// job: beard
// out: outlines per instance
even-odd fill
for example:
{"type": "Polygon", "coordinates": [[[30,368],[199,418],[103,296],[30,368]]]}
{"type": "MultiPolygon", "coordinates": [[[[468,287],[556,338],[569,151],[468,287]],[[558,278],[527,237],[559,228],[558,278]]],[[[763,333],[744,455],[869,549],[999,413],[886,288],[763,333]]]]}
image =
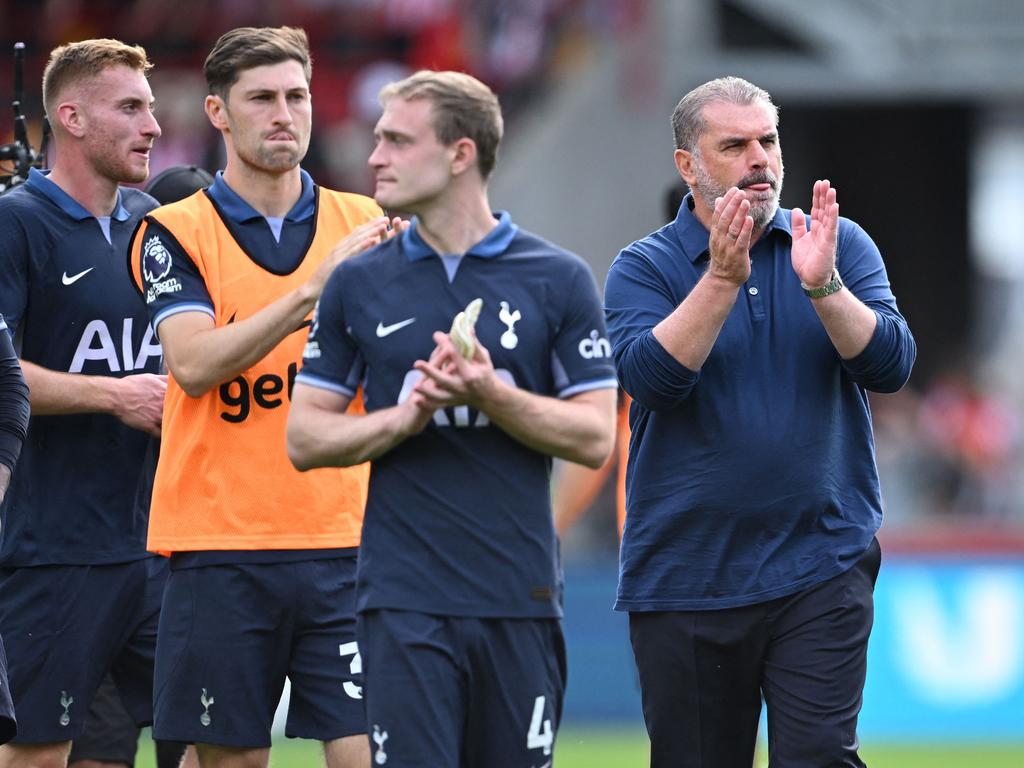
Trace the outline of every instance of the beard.
{"type": "Polygon", "coordinates": [[[270,146],[260,137],[241,131],[229,112],[228,121],[229,127],[234,137],[233,150],[244,164],[259,171],[269,173],[281,173],[286,172],[298,166],[308,150],[309,140],[309,132],[303,137],[294,130],[290,131],[296,142],[290,145],[270,146]]]}
{"type": "MultiPolygon", "coordinates": [[[[742,190],[754,184],[767,183],[772,187],[767,193],[746,193],[750,204],[749,215],[752,217],[755,231],[763,229],[772,221],[779,206],[784,177],[784,170],[780,162],[780,171],[778,177],[768,169],[751,172],[741,178],[735,185],[742,190]]],[[[695,166],[696,178],[693,191],[700,196],[707,206],[713,211],[716,199],[724,196],[729,188],[719,183],[707,170],[699,156],[697,156],[695,166]]]]}
{"type": "Polygon", "coordinates": [[[277,148],[273,149],[261,144],[252,153],[239,151],[239,157],[249,165],[263,171],[272,172],[282,172],[290,170],[299,164],[305,153],[305,148],[297,146],[293,148],[277,148]]]}
{"type": "Polygon", "coordinates": [[[145,182],[149,175],[149,165],[148,160],[144,163],[132,163],[130,158],[116,154],[115,145],[108,145],[92,155],[92,165],[97,175],[116,183],[132,184],[145,182]]]}

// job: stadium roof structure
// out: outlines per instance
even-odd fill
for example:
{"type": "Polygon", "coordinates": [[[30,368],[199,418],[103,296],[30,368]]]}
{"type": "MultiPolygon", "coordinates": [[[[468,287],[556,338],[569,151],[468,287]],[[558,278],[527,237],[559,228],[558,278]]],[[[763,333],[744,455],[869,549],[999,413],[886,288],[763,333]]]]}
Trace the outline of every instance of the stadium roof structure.
{"type": "Polygon", "coordinates": [[[822,0],[809,4],[804,0],[661,0],[658,11],[675,44],[666,47],[673,59],[669,72],[686,73],[686,79],[698,83],[727,72],[748,78],[775,94],[816,100],[959,99],[975,102],[999,101],[1024,96],[1024,6],[1017,0],[822,0]]]}

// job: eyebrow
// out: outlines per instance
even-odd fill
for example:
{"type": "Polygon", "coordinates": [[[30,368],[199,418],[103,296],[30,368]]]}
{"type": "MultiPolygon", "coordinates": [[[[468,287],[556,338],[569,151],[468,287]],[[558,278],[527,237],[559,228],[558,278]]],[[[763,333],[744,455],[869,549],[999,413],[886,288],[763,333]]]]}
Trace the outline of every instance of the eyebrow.
{"type": "MultiPolygon", "coordinates": [[[[139,105],[146,104],[145,100],[140,97],[134,96],[128,96],[130,97],[125,97],[115,102],[116,106],[139,105]]],[[[148,103],[151,110],[155,103],[155,99],[150,99],[148,103]]]]}
{"type": "Polygon", "coordinates": [[[277,93],[283,90],[285,94],[301,93],[306,94],[310,92],[308,86],[295,86],[283,89],[267,86],[257,86],[242,92],[244,97],[250,97],[256,95],[277,93]]]}
{"type": "MultiPolygon", "coordinates": [[[[744,144],[751,140],[743,136],[729,136],[720,140],[718,143],[719,148],[725,148],[739,144],[744,144]]],[[[761,142],[768,140],[778,140],[778,131],[771,131],[752,139],[761,142]]]]}
{"type": "Polygon", "coordinates": [[[386,138],[390,140],[397,138],[403,138],[407,139],[411,138],[411,134],[393,129],[374,129],[374,136],[377,138],[386,138]]]}

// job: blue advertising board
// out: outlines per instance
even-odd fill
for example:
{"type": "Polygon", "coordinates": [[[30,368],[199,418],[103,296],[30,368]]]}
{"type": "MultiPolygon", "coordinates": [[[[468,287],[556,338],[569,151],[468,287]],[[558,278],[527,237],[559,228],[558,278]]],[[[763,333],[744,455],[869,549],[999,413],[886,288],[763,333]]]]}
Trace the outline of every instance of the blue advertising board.
{"type": "Polygon", "coordinates": [[[976,556],[890,557],[883,566],[875,592],[876,620],[869,648],[869,672],[860,724],[861,735],[881,739],[1005,740],[1024,741],[1024,560],[976,556]]]}
{"type": "MultiPolygon", "coordinates": [[[[958,555],[898,555],[885,557],[875,593],[875,625],[869,649],[869,670],[859,731],[863,739],[882,741],[1024,740],[1024,559],[958,555]]],[[[639,691],[629,642],[627,617],[612,611],[616,576],[614,563],[568,563],[566,570],[566,633],[570,669],[565,711],[566,723],[642,721],[639,691]]]]}

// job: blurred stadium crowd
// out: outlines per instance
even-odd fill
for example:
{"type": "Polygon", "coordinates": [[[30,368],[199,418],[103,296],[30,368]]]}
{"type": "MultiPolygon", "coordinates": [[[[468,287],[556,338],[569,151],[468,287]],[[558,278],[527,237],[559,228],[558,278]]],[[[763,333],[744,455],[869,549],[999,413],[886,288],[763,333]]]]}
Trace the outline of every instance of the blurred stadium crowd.
{"type": "MultiPolygon", "coordinates": [[[[204,2],[156,0],[5,0],[0,7],[0,85],[11,82],[9,57],[3,55],[16,40],[26,43],[26,112],[35,126],[41,112],[34,76],[41,72],[50,49],[61,42],[107,36],[143,45],[155,65],[151,80],[163,133],[153,152],[151,171],[155,174],[172,165],[189,163],[211,168],[222,167],[221,142],[200,108],[206,92],[201,70],[206,51],[221,31],[240,26],[298,26],[308,31],[314,62],[313,91],[315,123],[312,145],[303,166],[326,186],[366,193],[371,181],[366,161],[371,148],[372,127],[380,113],[376,95],[383,84],[422,68],[460,70],[484,79],[500,96],[508,123],[542,93],[549,82],[585,55],[593,37],[624,30],[641,11],[647,0],[514,0],[498,3],[469,0],[287,0],[259,5],[239,0],[204,2]]],[[[0,124],[0,136],[10,128],[0,124]]]]}
{"type": "MultiPolygon", "coordinates": [[[[423,67],[469,71],[492,86],[501,97],[510,133],[518,117],[539,106],[553,83],[592,59],[601,41],[626,37],[650,10],[651,0],[328,0],[287,0],[259,5],[241,0],[203,2],[156,0],[2,0],[0,8],[0,104],[6,102],[12,78],[10,47],[16,40],[26,42],[26,111],[34,144],[38,145],[41,108],[37,82],[49,50],[60,42],[107,35],[143,45],[156,65],[151,78],[163,134],[152,152],[152,174],[174,165],[193,164],[212,169],[222,167],[221,142],[200,108],[206,90],[200,68],[206,51],[219,32],[240,25],[295,25],[308,30],[315,63],[313,83],[315,129],[305,167],[327,186],[366,193],[371,181],[366,161],[372,146],[371,128],[379,113],[377,94],[381,85],[423,67]]],[[[942,372],[925,381],[916,377],[897,395],[872,397],[879,465],[889,529],[917,529],[922,522],[985,524],[1024,531],[1024,405],[1020,386],[984,377],[980,361],[950,360],[942,372]]],[[[609,481],[592,514],[568,538],[567,553],[606,553],[616,548],[614,483],[609,481]]],[[[10,141],[11,122],[0,119],[0,142],[10,141]]],[[[609,244],[608,259],[630,237],[623,233],[622,243],[609,244]]]]}
{"type": "Polygon", "coordinates": [[[900,528],[934,520],[971,525],[988,522],[994,525],[1024,523],[1020,500],[1024,497],[1024,484],[1020,406],[1009,393],[987,385],[974,367],[958,365],[935,377],[925,388],[911,386],[896,395],[873,397],[872,404],[880,475],[887,514],[886,525],[900,528]]]}

